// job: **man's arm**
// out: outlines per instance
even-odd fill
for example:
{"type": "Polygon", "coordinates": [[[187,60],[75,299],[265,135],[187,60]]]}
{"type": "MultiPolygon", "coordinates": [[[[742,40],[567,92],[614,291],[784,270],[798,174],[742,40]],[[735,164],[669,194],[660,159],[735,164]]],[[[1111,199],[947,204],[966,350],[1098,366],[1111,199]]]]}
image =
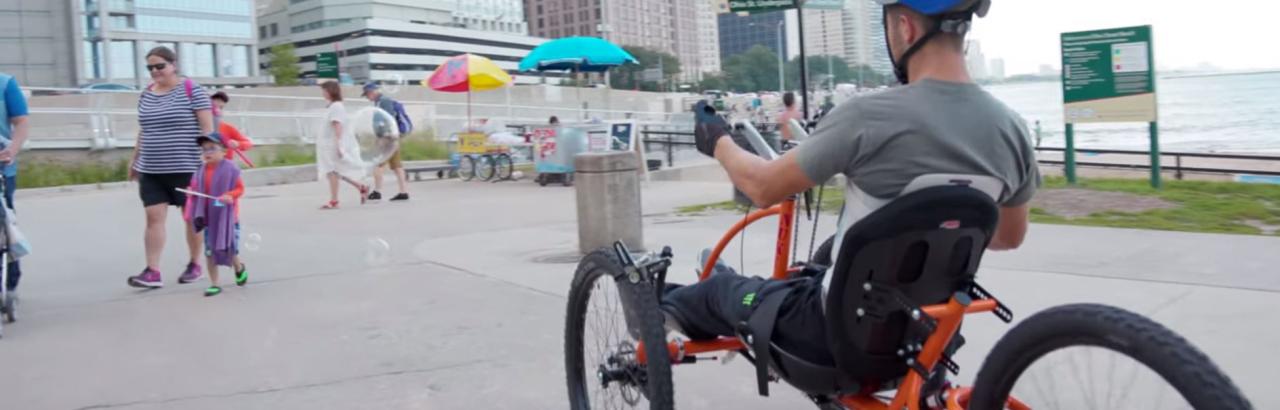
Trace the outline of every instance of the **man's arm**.
{"type": "Polygon", "coordinates": [[[1012,250],[1021,246],[1028,230],[1029,221],[1029,204],[1024,204],[1019,206],[1009,207],[1001,207],[999,213],[999,222],[992,238],[987,249],[995,251],[1012,250]]]}
{"type": "Polygon", "coordinates": [[[29,126],[28,116],[23,116],[11,118],[10,121],[12,127],[11,142],[7,149],[0,153],[0,161],[11,161],[18,156],[28,137],[30,125],[29,126]]]}
{"type": "Polygon", "coordinates": [[[741,148],[730,138],[719,138],[714,155],[726,171],[734,185],[760,207],[767,207],[782,201],[789,196],[802,192],[816,185],[802,170],[797,160],[794,150],[773,161],[768,161],[741,148]]]}
{"type": "Polygon", "coordinates": [[[19,154],[29,135],[28,107],[25,97],[15,79],[11,79],[4,87],[4,96],[8,117],[11,126],[10,143],[6,149],[0,153],[0,161],[12,161],[19,154]]]}

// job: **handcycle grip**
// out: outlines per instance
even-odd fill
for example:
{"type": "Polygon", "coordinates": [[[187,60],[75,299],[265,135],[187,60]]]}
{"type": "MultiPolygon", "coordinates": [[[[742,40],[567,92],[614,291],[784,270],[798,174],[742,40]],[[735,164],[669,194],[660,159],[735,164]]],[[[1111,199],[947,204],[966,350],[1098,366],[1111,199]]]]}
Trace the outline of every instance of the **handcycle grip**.
{"type": "Polygon", "coordinates": [[[748,120],[740,120],[735,124],[743,129],[742,134],[758,155],[769,161],[776,159],[780,156],[764,139],[755,127],[748,120]]]}

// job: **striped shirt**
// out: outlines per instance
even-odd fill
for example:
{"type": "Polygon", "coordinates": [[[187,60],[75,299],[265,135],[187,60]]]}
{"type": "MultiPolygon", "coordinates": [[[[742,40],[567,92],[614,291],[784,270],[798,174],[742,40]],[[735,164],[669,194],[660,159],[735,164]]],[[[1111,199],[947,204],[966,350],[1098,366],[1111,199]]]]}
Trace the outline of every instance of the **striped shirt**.
{"type": "Polygon", "coordinates": [[[160,95],[148,89],[141,94],[138,106],[138,116],[141,129],[141,135],[138,159],[133,168],[138,172],[153,174],[180,173],[194,173],[200,166],[202,161],[199,148],[195,141],[201,134],[195,111],[202,110],[211,110],[211,102],[206,92],[194,83],[189,97],[183,81],[166,93],[160,95]]]}

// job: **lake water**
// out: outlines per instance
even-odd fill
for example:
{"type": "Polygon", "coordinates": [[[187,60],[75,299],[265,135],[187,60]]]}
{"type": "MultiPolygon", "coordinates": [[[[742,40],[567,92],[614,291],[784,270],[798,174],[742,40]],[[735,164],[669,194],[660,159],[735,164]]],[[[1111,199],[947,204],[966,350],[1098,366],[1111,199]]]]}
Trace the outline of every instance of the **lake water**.
{"type": "MultiPolygon", "coordinates": [[[[1265,74],[1159,79],[1157,85],[1160,145],[1163,151],[1280,154],[1280,73],[1265,74]]],[[[1034,123],[1039,119],[1043,132],[1043,146],[1065,146],[1061,86],[1059,82],[1039,82],[988,86],[987,90],[1025,117],[1034,133],[1034,123]]],[[[1146,123],[1126,123],[1122,124],[1082,124],[1075,127],[1077,148],[1146,150],[1149,145],[1146,123]]]]}

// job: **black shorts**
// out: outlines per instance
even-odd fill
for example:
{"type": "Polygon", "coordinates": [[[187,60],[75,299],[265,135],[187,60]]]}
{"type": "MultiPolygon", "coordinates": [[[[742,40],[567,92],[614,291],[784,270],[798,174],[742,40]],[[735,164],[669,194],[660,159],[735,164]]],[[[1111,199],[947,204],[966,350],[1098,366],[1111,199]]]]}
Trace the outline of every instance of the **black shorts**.
{"type": "Polygon", "coordinates": [[[140,197],[145,207],[162,204],[168,204],[182,208],[186,201],[186,195],[176,190],[178,188],[186,189],[191,184],[192,173],[175,173],[157,174],[139,173],[139,179],[140,197]]]}

